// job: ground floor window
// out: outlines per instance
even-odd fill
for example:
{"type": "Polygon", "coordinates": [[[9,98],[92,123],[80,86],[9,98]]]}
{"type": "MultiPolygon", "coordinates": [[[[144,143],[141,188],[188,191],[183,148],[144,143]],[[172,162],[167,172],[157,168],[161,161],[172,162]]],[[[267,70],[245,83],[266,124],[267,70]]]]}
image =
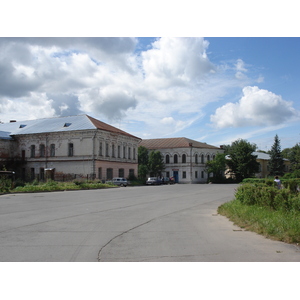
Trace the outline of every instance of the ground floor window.
{"type": "Polygon", "coordinates": [[[31,180],[34,180],[35,178],[35,169],[33,168],[31,168],[31,173],[30,174],[31,180]]]}
{"type": "Polygon", "coordinates": [[[198,178],[198,171],[195,171],[195,178],[198,178]]]}
{"type": "Polygon", "coordinates": [[[181,174],[183,174],[182,177],[184,180],[186,177],[186,171],[182,171],[184,172],[181,174]]]}
{"type": "Polygon", "coordinates": [[[166,177],[170,177],[170,172],[166,172],[166,177]]]}
{"type": "Polygon", "coordinates": [[[131,178],[135,176],[134,171],[134,169],[129,169],[129,177],[131,178]]]}
{"type": "Polygon", "coordinates": [[[204,171],[201,171],[201,178],[204,178],[204,171]]]}
{"type": "Polygon", "coordinates": [[[40,180],[44,181],[42,180],[46,179],[44,177],[44,171],[45,173],[44,168],[40,168],[40,180]]]}
{"type": "Polygon", "coordinates": [[[102,168],[98,168],[98,179],[102,179],[102,168]]]}
{"type": "Polygon", "coordinates": [[[119,177],[124,177],[125,176],[124,169],[119,169],[119,177]]]}
{"type": "Polygon", "coordinates": [[[106,178],[107,180],[111,180],[113,177],[113,169],[112,168],[108,168],[107,171],[106,178]]]}

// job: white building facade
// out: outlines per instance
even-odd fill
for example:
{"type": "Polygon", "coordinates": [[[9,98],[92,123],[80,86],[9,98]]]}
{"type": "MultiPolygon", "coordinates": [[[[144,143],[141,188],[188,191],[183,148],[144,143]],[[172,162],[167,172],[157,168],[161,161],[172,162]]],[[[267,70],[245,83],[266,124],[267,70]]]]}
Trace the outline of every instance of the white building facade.
{"type": "Polygon", "coordinates": [[[138,167],[137,148],[141,139],[119,129],[86,115],[74,116],[44,119],[18,122],[13,122],[6,124],[0,124],[0,158],[3,162],[8,157],[19,161],[20,169],[16,170],[20,178],[32,180],[36,178],[43,180],[46,176],[58,180],[65,180],[77,177],[94,179],[109,180],[115,177],[124,177],[137,176],[138,167]]]}
{"type": "Polygon", "coordinates": [[[156,150],[160,151],[163,156],[165,165],[165,170],[162,175],[165,177],[174,177],[176,183],[207,183],[208,175],[205,170],[205,165],[207,161],[214,159],[217,153],[221,153],[225,152],[220,148],[183,137],[181,138],[151,139],[142,140],[139,146],[143,146],[150,151],[156,150]]]}

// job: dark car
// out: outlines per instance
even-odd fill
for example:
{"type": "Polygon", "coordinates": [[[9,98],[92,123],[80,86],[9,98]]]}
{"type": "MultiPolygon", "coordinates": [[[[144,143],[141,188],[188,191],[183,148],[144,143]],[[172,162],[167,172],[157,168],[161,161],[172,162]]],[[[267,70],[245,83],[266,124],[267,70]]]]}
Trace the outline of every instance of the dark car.
{"type": "Polygon", "coordinates": [[[160,185],[162,183],[161,180],[155,177],[149,177],[147,181],[146,182],[147,185],[160,185]]]}

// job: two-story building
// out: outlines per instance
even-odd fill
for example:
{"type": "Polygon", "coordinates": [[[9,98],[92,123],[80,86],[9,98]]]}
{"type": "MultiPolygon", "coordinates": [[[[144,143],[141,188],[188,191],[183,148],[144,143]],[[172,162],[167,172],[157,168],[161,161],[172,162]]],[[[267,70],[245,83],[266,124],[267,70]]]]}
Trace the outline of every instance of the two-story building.
{"type": "Polygon", "coordinates": [[[18,176],[24,179],[44,179],[46,175],[57,180],[65,178],[69,179],[73,177],[96,178],[103,180],[108,180],[114,177],[128,177],[132,175],[137,176],[138,166],[137,149],[141,139],[119,129],[86,115],[73,116],[41,119],[25,121],[12,121],[6,124],[0,124],[0,162],[4,165],[6,161],[18,160],[20,168],[16,172],[18,176]]]}
{"type": "Polygon", "coordinates": [[[205,171],[205,165],[207,161],[214,159],[217,153],[221,153],[225,152],[221,148],[183,137],[180,138],[145,139],[141,141],[139,145],[143,146],[149,150],[156,150],[160,151],[164,158],[165,170],[162,175],[165,177],[174,177],[176,183],[207,183],[208,175],[205,171]]]}

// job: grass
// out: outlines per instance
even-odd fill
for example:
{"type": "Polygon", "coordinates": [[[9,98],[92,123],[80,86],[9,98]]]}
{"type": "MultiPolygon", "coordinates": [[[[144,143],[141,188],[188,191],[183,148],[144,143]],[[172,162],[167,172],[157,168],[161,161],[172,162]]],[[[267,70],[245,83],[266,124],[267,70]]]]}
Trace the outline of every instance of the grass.
{"type": "Polygon", "coordinates": [[[227,217],[238,226],[247,230],[252,231],[272,239],[290,243],[300,243],[300,212],[295,210],[291,211],[277,210],[272,210],[271,208],[254,205],[249,205],[241,203],[239,200],[235,199],[222,205],[218,208],[218,213],[227,217]]]}
{"type": "Polygon", "coordinates": [[[49,181],[47,182],[38,182],[28,183],[23,186],[19,186],[9,191],[12,193],[38,192],[64,191],[69,190],[73,190],[94,189],[100,189],[112,187],[117,187],[114,185],[110,184],[106,184],[96,181],[83,181],[63,182],[49,181]]]}

